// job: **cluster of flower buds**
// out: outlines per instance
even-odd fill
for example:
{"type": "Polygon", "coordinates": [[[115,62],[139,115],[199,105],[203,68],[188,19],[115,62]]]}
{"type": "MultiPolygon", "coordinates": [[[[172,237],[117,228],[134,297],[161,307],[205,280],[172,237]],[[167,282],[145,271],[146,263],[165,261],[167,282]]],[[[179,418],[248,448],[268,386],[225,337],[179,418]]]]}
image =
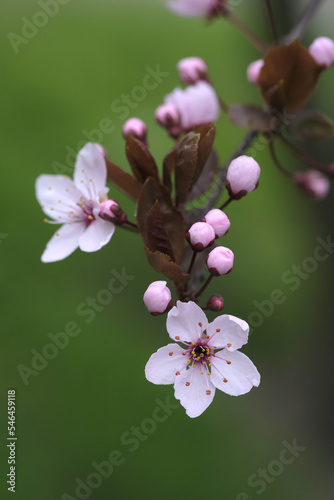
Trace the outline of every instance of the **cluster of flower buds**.
{"type": "Polygon", "coordinates": [[[155,114],[156,119],[169,133],[174,138],[178,138],[183,132],[187,132],[193,129],[195,125],[202,125],[214,122],[218,119],[220,112],[220,103],[215,91],[209,82],[208,68],[204,60],[196,57],[181,59],[177,66],[181,80],[189,86],[184,89],[177,88],[165,97],[164,104],[157,108],[155,114]]]}
{"type": "Polygon", "coordinates": [[[174,384],[175,394],[192,418],[200,415],[212,401],[216,388],[234,396],[246,393],[260,382],[260,375],[251,361],[238,350],[248,341],[249,326],[241,319],[228,315],[218,316],[210,324],[203,310],[218,312],[224,308],[224,298],[218,294],[211,295],[203,308],[197,305],[213,277],[230,274],[234,264],[234,253],[229,248],[216,244],[230,229],[230,219],[223,210],[228,204],[255,190],[259,186],[260,167],[256,160],[244,154],[252,142],[246,141],[229,165],[220,165],[218,155],[214,149],[215,125],[221,109],[225,111],[234,125],[248,129],[250,140],[262,133],[269,141],[269,146],[274,162],[298,186],[312,198],[322,199],[330,189],[327,176],[334,176],[334,164],[325,167],[314,160],[310,160],[285,137],[308,140],[331,136],[334,131],[334,123],[321,113],[303,109],[316,87],[320,74],[327,68],[334,65],[334,41],[325,37],[316,38],[308,49],[295,40],[284,45],[276,43],[269,47],[237,19],[226,0],[169,0],[170,10],[187,17],[203,16],[210,18],[220,15],[230,20],[263,52],[264,56],[247,67],[247,79],[261,91],[266,107],[243,104],[227,106],[214,90],[206,61],[197,57],[183,58],[177,65],[180,79],[187,87],[175,89],[165,96],[163,104],[156,109],[155,118],[176,142],[163,160],[162,170],[158,167],[147,142],[147,125],[139,118],[131,118],[122,126],[131,173],[112,163],[101,145],[90,143],[79,151],[74,170],[73,180],[63,175],[41,175],[36,181],[36,196],[50,223],[61,225],[47,245],[42,257],[42,262],[51,262],[67,258],[77,247],[86,252],[94,252],[108,243],[117,227],[130,230],[141,237],[149,265],[170,283],[178,300],[174,301],[166,280],[153,281],[144,292],[143,301],[152,316],[167,314],[167,331],[174,343],[161,348],[150,357],[145,370],[147,379],[156,384],[174,384]],[[304,172],[289,173],[280,164],[273,146],[275,139],[280,140],[311,168],[304,172]],[[114,197],[108,198],[107,180],[135,203],[136,221],[130,221],[114,197]],[[219,208],[215,205],[225,187],[228,194],[228,200],[219,208]]]}

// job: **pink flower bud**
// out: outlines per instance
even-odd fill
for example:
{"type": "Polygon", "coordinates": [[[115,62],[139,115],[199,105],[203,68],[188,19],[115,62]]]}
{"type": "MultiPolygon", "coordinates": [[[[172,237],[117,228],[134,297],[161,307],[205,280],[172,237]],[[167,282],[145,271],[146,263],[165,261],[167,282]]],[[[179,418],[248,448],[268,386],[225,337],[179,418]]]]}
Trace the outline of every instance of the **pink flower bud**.
{"type": "Polygon", "coordinates": [[[215,236],[216,238],[220,237],[224,235],[228,232],[230,226],[230,222],[228,216],[222,211],[218,209],[211,209],[205,216],[202,221],[207,223],[212,226],[215,232],[215,236]]]}
{"type": "Polygon", "coordinates": [[[182,133],[182,128],[180,120],[180,116],[179,112],[177,108],[174,104],[165,104],[158,107],[155,112],[155,118],[162,126],[166,128],[172,137],[176,138],[182,133]]]}
{"type": "Polygon", "coordinates": [[[232,251],[226,247],[218,246],[213,249],[208,255],[206,261],[209,272],[214,276],[219,276],[224,274],[228,274],[232,269],[234,260],[234,255],[232,251]]]}
{"type": "Polygon", "coordinates": [[[248,66],[247,71],[247,77],[249,82],[257,86],[259,77],[261,70],[264,65],[264,59],[260,59],[253,62],[248,66]]]}
{"type": "Polygon", "coordinates": [[[218,295],[212,295],[209,299],[207,303],[207,308],[211,311],[219,312],[220,311],[224,308],[224,300],[222,296],[218,295]]]}
{"type": "Polygon", "coordinates": [[[131,133],[138,139],[143,142],[146,142],[147,128],[146,124],[141,120],[137,118],[132,118],[128,120],[124,123],[123,130],[123,135],[126,140],[128,136],[131,133]]]}
{"type": "Polygon", "coordinates": [[[173,0],[168,2],[169,9],[182,16],[187,17],[195,17],[202,16],[211,17],[218,14],[220,12],[225,12],[224,7],[224,0],[173,0]]]}
{"type": "Polygon", "coordinates": [[[186,236],[187,241],[189,242],[193,249],[195,251],[199,252],[213,243],[215,239],[215,234],[214,230],[211,225],[204,222],[197,222],[191,226],[186,236]]]}
{"type": "Polygon", "coordinates": [[[321,173],[315,170],[309,170],[309,171],[297,173],[294,176],[294,180],[298,186],[302,188],[305,193],[309,196],[314,199],[321,200],[327,195],[330,188],[330,180],[321,173]]]}
{"type": "Polygon", "coordinates": [[[126,214],[115,200],[110,199],[105,201],[100,204],[100,212],[99,214],[102,219],[107,220],[116,224],[122,224],[128,219],[126,214]]]}
{"type": "Polygon", "coordinates": [[[196,84],[189,86],[184,90],[177,88],[165,97],[165,104],[173,104],[177,109],[180,117],[182,129],[185,131],[191,131],[195,125],[202,125],[214,122],[218,119],[220,112],[220,105],[219,100],[212,86],[208,83],[204,81],[198,81],[196,84]]]}
{"type": "Polygon", "coordinates": [[[170,290],[166,285],[167,281],[155,281],[149,285],[143,297],[144,303],[150,313],[154,316],[162,314],[166,312],[172,308],[173,304],[170,290]]]}
{"type": "Polygon", "coordinates": [[[195,57],[186,58],[181,60],[177,65],[178,70],[181,80],[186,84],[190,85],[195,83],[201,80],[208,81],[209,77],[208,76],[208,69],[206,64],[204,60],[200,58],[195,57]]]}
{"type": "Polygon", "coordinates": [[[317,37],[309,47],[309,52],[318,64],[326,68],[334,64],[334,41],[329,38],[325,37],[317,37]]]}
{"type": "Polygon", "coordinates": [[[251,157],[243,155],[233,160],[228,168],[227,175],[226,186],[231,197],[235,199],[238,199],[257,188],[260,174],[260,168],[257,162],[251,157]]]}

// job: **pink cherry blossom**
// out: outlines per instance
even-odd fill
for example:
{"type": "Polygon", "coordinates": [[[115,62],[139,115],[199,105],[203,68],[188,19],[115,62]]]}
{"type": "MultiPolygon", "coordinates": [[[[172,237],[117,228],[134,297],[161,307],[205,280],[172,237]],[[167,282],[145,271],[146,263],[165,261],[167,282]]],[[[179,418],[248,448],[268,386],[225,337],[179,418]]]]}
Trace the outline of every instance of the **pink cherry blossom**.
{"type": "Polygon", "coordinates": [[[215,232],[212,226],[204,222],[197,222],[192,225],[186,235],[186,239],[195,251],[199,252],[213,243],[215,239],[215,232]]]}
{"type": "Polygon", "coordinates": [[[309,170],[304,172],[299,172],[294,175],[294,180],[299,187],[301,187],[308,196],[316,200],[320,200],[326,197],[330,189],[330,182],[328,178],[320,172],[315,170],[309,170]]]}
{"type": "Polygon", "coordinates": [[[115,228],[112,222],[104,220],[99,216],[101,203],[107,199],[108,188],[106,188],[107,169],[104,157],[98,145],[93,143],[87,143],[79,152],[76,160],[73,181],[66,175],[40,175],[36,182],[36,196],[45,214],[53,220],[48,222],[52,224],[63,224],[49,241],[41,258],[42,262],[52,262],[62,260],[71,254],[79,247],[82,251],[89,252],[97,251],[109,242],[115,228]]]}
{"type": "Polygon", "coordinates": [[[205,216],[202,220],[212,226],[213,230],[214,228],[216,239],[224,235],[228,232],[230,226],[230,222],[228,216],[224,212],[219,209],[211,209],[205,216]]]}
{"type": "Polygon", "coordinates": [[[218,98],[212,86],[208,83],[204,81],[200,81],[195,84],[190,86],[185,89],[177,88],[165,97],[165,104],[173,104],[178,110],[181,120],[181,124],[184,131],[191,131],[195,125],[202,125],[214,122],[218,119],[220,112],[220,106],[218,98]]]}
{"type": "Polygon", "coordinates": [[[247,356],[237,350],[248,342],[249,325],[244,321],[231,315],[222,315],[216,318],[213,322],[209,323],[206,316],[201,308],[193,302],[185,303],[178,301],[176,306],[172,308],[167,317],[167,330],[171,339],[180,343],[171,343],[155,352],[146,364],[145,373],[147,379],[154,384],[174,384],[175,396],[186,410],[187,415],[193,418],[201,415],[211,403],[217,389],[234,396],[245,394],[260,383],[260,376],[255,366],[247,356]]]}
{"type": "Polygon", "coordinates": [[[260,59],[253,62],[248,66],[247,71],[247,77],[248,81],[254,85],[257,85],[259,77],[261,70],[264,65],[264,59],[260,59]]]}
{"type": "Polygon", "coordinates": [[[327,37],[317,37],[312,43],[309,48],[309,52],[318,64],[327,68],[334,64],[334,41],[327,37]]]}
{"type": "Polygon", "coordinates": [[[125,123],[123,127],[123,135],[126,140],[128,136],[131,133],[138,139],[144,142],[146,141],[147,129],[146,123],[141,120],[142,119],[134,118],[129,118],[125,123]]]}
{"type": "Polygon", "coordinates": [[[206,63],[203,59],[196,57],[188,57],[190,58],[185,58],[179,61],[177,65],[178,72],[181,79],[185,84],[194,84],[201,80],[208,80],[208,68],[206,63]]]}
{"type": "Polygon", "coordinates": [[[213,15],[217,11],[218,11],[222,3],[222,0],[172,0],[167,3],[168,8],[174,12],[182,16],[186,17],[209,16],[213,15]]]}
{"type": "Polygon", "coordinates": [[[166,281],[155,281],[149,285],[144,295],[143,299],[144,303],[148,310],[152,315],[157,315],[162,314],[172,307],[172,297],[166,281]]]}

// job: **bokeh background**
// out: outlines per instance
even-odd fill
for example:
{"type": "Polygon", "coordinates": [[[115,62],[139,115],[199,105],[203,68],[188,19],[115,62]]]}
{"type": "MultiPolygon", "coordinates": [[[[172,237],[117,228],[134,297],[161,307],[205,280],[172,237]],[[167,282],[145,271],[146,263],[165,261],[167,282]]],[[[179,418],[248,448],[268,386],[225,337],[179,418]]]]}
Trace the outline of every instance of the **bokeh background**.
{"type": "MultiPolygon", "coordinates": [[[[6,402],[8,389],[16,389],[17,431],[16,498],[20,500],[52,500],[69,498],[163,500],[176,496],[198,500],[206,495],[232,500],[246,500],[260,496],[272,500],[330,498],[333,487],[332,424],[333,350],[333,254],[305,276],[295,291],[281,277],[313,255],[318,239],[333,236],[333,194],[320,204],[308,200],[276,171],[265,147],[258,148],[255,155],[262,168],[260,188],[240,202],[231,205],[228,212],[233,226],[224,241],[237,255],[233,273],[213,283],[208,293],[220,292],[225,296],[226,312],[249,320],[258,309],[254,302],[263,303],[276,288],[281,290],[286,300],[256,326],[244,351],[254,361],[262,376],[261,386],[243,397],[235,398],[217,392],[213,405],[198,419],[189,419],[181,406],[174,407],[164,422],[153,424],[150,420],[159,400],[175,404],[172,386],[155,386],[145,381],[144,366],[151,353],[168,341],[164,318],[152,318],[142,305],[142,295],[149,283],[160,277],[147,265],[141,241],[134,235],[118,229],[109,245],[97,253],[87,254],[78,251],[61,263],[41,264],[40,256],[55,227],[43,224],[44,216],[33,195],[35,179],[42,173],[55,174],[55,163],[71,171],[74,160],[66,155],[87,141],[84,131],[98,130],[101,120],[110,119],[114,128],[98,138],[114,161],[127,169],[121,132],[127,112],[115,111],[115,101],[142,84],[149,65],[169,74],[128,113],[148,123],[150,148],[159,163],[172,144],[162,129],[155,124],[153,116],[164,95],[179,84],[175,66],[180,58],[195,55],[206,58],[212,78],[225,102],[261,102],[257,89],[246,83],[245,67],[260,55],[228,24],[220,20],[209,26],[204,21],[180,19],[166,10],[162,0],[71,1],[58,5],[59,11],[15,52],[7,36],[9,32],[20,35],[26,19],[31,20],[41,8],[37,1],[1,0],[1,194],[2,214],[0,231],[1,327],[0,421],[1,425],[1,498],[7,498],[6,402]],[[32,367],[33,349],[40,353],[50,341],[48,334],[62,332],[68,322],[76,322],[81,332],[41,370],[23,381],[17,366],[32,367]],[[134,279],[87,323],[77,312],[78,306],[105,289],[112,273],[124,270],[134,279]],[[106,461],[114,450],[121,452],[123,462],[97,487],[76,492],[78,478],[87,485],[87,476],[96,472],[92,463],[106,461]],[[295,441],[304,448],[290,465],[276,465],[285,444],[295,441]],[[259,483],[259,468],[271,471],[263,483],[259,483]],[[141,437],[133,438],[136,426],[142,428],[141,437]]],[[[221,116],[217,125],[216,146],[222,162],[226,161],[244,134],[221,116]]],[[[326,71],[309,106],[321,108],[334,117],[333,70],[326,71]]],[[[268,37],[260,1],[240,2],[235,11],[264,38],[268,37]]],[[[291,28],[307,2],[273,2],[280,34],[291,28]]],[[[302,40],[307,46],[318,34],[333,36],[331,3],[326,1],[302,40]]],[[[334,157],[333,140],[304,147],[327,163],[334,157]]],[[[131,215],[134,205],[115,191],[114,195],[131,215]]],[[[298,169],[290,155],[280,151],[282,162],[292,169],[298,169]]]]}

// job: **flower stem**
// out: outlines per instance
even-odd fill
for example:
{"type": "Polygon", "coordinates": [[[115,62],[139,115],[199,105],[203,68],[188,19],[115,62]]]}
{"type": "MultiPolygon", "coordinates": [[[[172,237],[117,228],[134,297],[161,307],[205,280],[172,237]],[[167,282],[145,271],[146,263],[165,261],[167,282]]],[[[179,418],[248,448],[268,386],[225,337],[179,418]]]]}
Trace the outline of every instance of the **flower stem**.
{"type": "Polygon", "coordinates": [[[193,251],[192,259],[191,260],[187,274],[190,274],[194,264],[197,254],[197,252],[193,251]]]}
{"type": "Polygon", "coordinates": [[[268,45],[264,42],[245,24],[230,10],[226,9],[226,11],[222,15],[231,22],[245,37],[249,41],[262,53],[266,53],[269,49],[268,45]]]}
{"type": "Polygon", "coordinates": [[[289,34],[285,39],[286,43],[292,42],[294,40],[301,37],[312,18],[315,12],[320,5],[324,0],[310,0],[309,4],[306,8],[299,22],[295,27],[289,34]]]}
{"type": "Polygon", "coordinates": [[[272,158],[278,169],[278,170],[286,176],[290,178],[294,177],[293,176],[293,174],[286,170],[283,166],[279,160],[277,156],[274,147],[272,139],[270,142],[269,140],[269,147],[272,158]]]}
{"type": "Polygon", "coordinates": [[[303,162],[305,163],[316,170],[320,171],[327,174],[329,173],[327,167],[322,164],[319,162],[308,156],[301,151],[291,143],[282,135],[278,135],[278,136],[283,143],[288,147],[295,156],[303,162]]]}
{"type": "Polygon", "coordinates": [[[274,18],[273,12],[270,0],[263,0],[264,7],[268,21],[269,27],[270,27],[271,37],[275,46],[278,44],[278,36],[275,23],[274,18]]]}
{"type": "Polygon", "coordinates": [[[207,287],[211,281],[213,277],[214,276],[210,274],[210,275],[201,288],[196,294],[195,296],[196,300],[204,291],[207,287]]]}
{"type": "Polygon", "coordinates": [[[228,206],[233,200],[232,196],[231,198],[230,196],[229,198],[220,208],[220,210],[222,210],[226,208],[226,206],[228,206]]]}

